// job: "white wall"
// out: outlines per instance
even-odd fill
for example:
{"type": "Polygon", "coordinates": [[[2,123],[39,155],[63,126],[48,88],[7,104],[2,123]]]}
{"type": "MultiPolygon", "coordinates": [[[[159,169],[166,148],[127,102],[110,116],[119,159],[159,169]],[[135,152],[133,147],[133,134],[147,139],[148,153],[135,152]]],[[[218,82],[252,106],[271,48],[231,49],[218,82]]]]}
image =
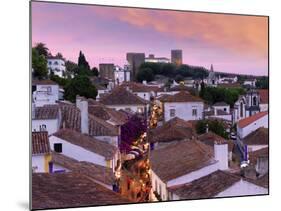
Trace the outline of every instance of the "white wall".
{"type": "Polygon", "coordinates": [[[153,192],[156,191],[159,195],[160,193],[161,192],[161,196],[162,200],[168,200],[168,194],[166,182],[165,184],[153,171],[152,169],[151,173],[152,183],[152,188],[153,192]],[[157,186],[157,187],[155,186],[156,184],[157,186]],[[160,190],[161,188],[161,191],[160,190]]]}
{"type": "Polygon", "coordinates": [[[230,106],[213,106],[213,107],[216,113],[217,110],[221,110],[226,111],[224,112],[230,113],[230,106]],[[226,110],[224,110],[224,109],[225,109],[226,110]]]}
{"type": "Polygon", "coordinates": [[[53,71],[54,74],[60,77],[64,77],[63,74],[66,70],[65,64],[64,60],[60,59],[48,59],[47,61],[47,65],[48,69],[53,71]],[[58,64],[55,64],[56,63],[58,64]]]}
{"type": "Polygon", "coordinates": [[[269,147],[267,146],[269,145],[247,145],[248,147],[248,152],[250,152],[253,151],[251,152],[255,151],[265,148],[269,147]]]}
{"type": "Polygon", "coordinates": [[[85,149],[81,147],[70,143],[66,141],[55,136],[50,136],[49,139],[51,150],[54,150],[54,144],[57,143],[62,143],[62,154],[75,159],[79,161],[86,161],[100,165],[105,166],[107,166],[105,158],[102,156],[85,149]]]}
{"type": "Polygon", "coordinates": [[[268,114],[266,115],[252,123],[247,126],[243,128],[240,128],[237,124],[237,134],[241,141],[241,139],[242,139],[252,132],[261,127],[269,128],[268,127],[268,114]]]}
{"type": "Polygon", "coordinates": [[[171,119],[175,117],[178,117],[185,120],[199,120],[203,118],[203,102],[170,102],[165,102],[164,105],[164,117],[165,121],[169,121],[171,119]],[[176,112],[174,117],[171,117],[170,114],[170,109],[175,109],[176,112]],[[197,109],[197,116],[192,116],[192,108],[197,109]]]}
{"type": "Polygon", "coordinates": [[[45,160],[44,155],[32,155],[32,168],[35,168],[34,172],[39,173],[45,173],[45,160]]]}
{"type": "Polygon", "coordinates": [[[230,187],[224,191],[221,192],[217,195],[214,197],[223,197],[238,196],[249,195],[268,194],[268,190],[267,189],[256,185],[248,182],[241,179],[241,180],[230,187]]]}
{"type": "Polygon", "coordinates": [[[261,113],[263,111],[268,111],[268,104],[260,104],[260,109],[261,113]]]}
{"type": "Polygon", "coordinates": [[[36,120],[38,119],[33,119],[32,122],[32,131],[37,130],[35,131],[40,131],[40,126],[45,125],[46,125],[46,130],[48,131],[48,135],[50,135],[58,131],[59,129],[59,119],[50,119],[42,120],[40,119],[36,120]]]}
{"type": "Polygon", "coordinates": [[[202,168],[196,171],[194,171],[185,175],[179,177],[168,181],[167,183],[167,187],[169,187],[173,186],[187,183],[205,176],[214,172],[218,170],[219,168],[219,162],[215,162],[215,163],[202,168]]]}
{"type": "Polygon", "coordinates": [[[219,115],[215,116],[217,115],[210,116],[206,116],[206,119],[211,118],[209,117],[221,119],[228,121],[232,121],[232,115],[230,114],[228,115],[219,115]]]}
{"type": "Polygon", "coordinates": [[[118,136],[94,136],[94,138],[98,139],[98,140],[106,142],[114,146],[118,147],[118,136]]]}
{"type": "Polygon", "coordinates": [[[136,113],[138,110],[138,108],[142,108],[144,112],[145,105],[105,105],[109,108],[113,108],[117,110],[124,109],[122,110],[126,110],[126,108],[130,108],[132,112],[136,113]]]}
{"type": "Polygon", "coordinates": [[[48,104],[56,104],[56,100],[57,102],[59,99],[59,86],[57,85],[36,85],[36,91],[34,91],[32,96],[36,107],[39,107],[48,104]]]}

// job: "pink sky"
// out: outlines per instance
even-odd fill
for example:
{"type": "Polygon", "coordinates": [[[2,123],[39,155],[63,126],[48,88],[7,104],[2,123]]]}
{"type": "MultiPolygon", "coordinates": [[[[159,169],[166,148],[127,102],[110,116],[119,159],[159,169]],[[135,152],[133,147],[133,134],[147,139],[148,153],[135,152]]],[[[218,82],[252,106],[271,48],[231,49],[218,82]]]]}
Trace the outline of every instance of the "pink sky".
{"type": "Polygon", "coordinates": [[[126,52],[143,52],[147,55],[152,53],[156,56],[170,58],[170,49],[182,49],[184,63],[209,68],[212,63],[215,70],[219,71],[258,75],[268,75],[268,19],[264,17],[215,14],[203,13],[140,9],[110,7],[52,3],[32,2],[32,43],[44,42],[53,54],[61,52],[66,59],[77,62],[79,51],[83,51],[91,66],[96,66],[100,63],[111,62],[123,66],[126,62],[126,52]]]}

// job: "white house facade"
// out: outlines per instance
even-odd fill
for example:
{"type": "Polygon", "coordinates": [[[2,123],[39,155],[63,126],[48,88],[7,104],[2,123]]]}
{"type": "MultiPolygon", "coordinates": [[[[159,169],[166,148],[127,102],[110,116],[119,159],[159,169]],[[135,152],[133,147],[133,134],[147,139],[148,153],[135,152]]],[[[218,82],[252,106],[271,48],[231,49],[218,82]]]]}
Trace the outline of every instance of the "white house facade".
{"type": "Polygon", "coordinates": [[[54,75],[56,75],[60,77],[65,77],[65,72],[66,70],[65,63],[64,59],[56,57],[51,57],[47,58],[47,67],[50,73],[52,71],[54,75]]]}

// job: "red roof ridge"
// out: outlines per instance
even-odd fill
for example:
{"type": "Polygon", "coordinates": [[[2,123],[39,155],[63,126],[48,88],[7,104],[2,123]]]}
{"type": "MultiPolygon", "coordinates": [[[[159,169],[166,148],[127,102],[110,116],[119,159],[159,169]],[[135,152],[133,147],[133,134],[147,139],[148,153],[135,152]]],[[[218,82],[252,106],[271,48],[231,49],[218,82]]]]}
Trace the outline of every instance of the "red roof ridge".
{"type": "Polygon", "coordinates": [[[263,111],[261,112],[260,112],[256,114],[249,117],[243,119],[238,122],[238,126],[241,128],[243,128],[254,122],[259,119],[265,116],[266,115],[268,115],[268,111],[263,111]]]}

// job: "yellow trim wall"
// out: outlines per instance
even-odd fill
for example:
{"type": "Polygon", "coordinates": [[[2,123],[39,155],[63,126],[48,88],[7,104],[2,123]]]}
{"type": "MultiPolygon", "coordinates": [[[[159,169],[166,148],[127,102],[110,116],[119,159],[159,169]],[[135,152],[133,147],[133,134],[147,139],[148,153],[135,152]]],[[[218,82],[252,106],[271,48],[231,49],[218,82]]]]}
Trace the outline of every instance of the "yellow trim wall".
{"type": "Polygon", "coordinates": [[[46,173],[49,173],[49,162],[50,162],[52,158],[51,154],[48,154],[44,156],[44,169],[46,173]]]}

